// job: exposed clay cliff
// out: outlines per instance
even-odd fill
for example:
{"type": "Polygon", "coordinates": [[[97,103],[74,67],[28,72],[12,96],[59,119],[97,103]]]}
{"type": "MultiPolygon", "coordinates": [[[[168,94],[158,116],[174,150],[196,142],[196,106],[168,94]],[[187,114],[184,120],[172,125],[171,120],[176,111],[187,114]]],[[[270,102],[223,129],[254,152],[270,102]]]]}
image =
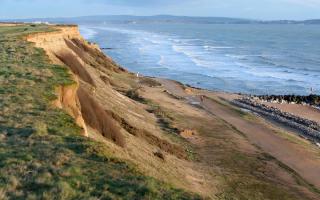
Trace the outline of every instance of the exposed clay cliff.
{"type": "Polygon", "coordinates": [[[82,129],[83,127],[83,135],[88,137],[88,133],[86,125],[81,112],[81,107],[80,102],[78,98],[77,93],[79,86],[78,78],[74,76],[74,81],[75,79],[76,83],[72,85],[62,86],[56,88],[56,90],[58,98],[57,100],[53,102],[53,105],[59,108],[64,110],[75,119],[75,121],[82,129]]]}
{"type": "MultiPolygon", "coordinates": [[[[76,38],[83,40],[76,26],[66,26],[68,27],[59,26],[57,31],[42,33],[32,34],[27,36],[27,40],[31,42],[35,43],[36,47],[44,49],[46,53],[50,59],[54,64],[65,64],[56,56],[62,52],[73,55],[75,60],[81,63],[81,60],[77,58],[73,52],[66,46],[66,41],[71,39],[76,38]]],[[[81,113],[81,106],[79,100],[77,96],[77,91],[79,87],[79,80],[78,76],[82,73],[90,77],[88,73],[82,72],[84,71],[79,64],[78,71],[81,71],[81,73],[75,73],[78,68],[72,68],[73,66],[70,67],[74,78],[75,84],[66,86],[61,86],[56,89],[58,98],[53,104],[58,107],[65,110],[73,117],[78,125],[83,128],[83,135],[88,136],[87,128],[81,113]]]]}
{"type": "MultiPolygon", "coordinates": [[[[63,65],[68,67],[75,78],[77,84],[69,86],[62,86],[56,90],[59,98],[55,103],[56,106],[65,110],[77,120],[77,124],[87,130],[85,134],[94,139],[101,141],[105,138],[121,147],[126,147],[121,149],[109,143],[107,144],[120,157],[133,162],[144,172],[149,175],[171,182],[180,187],[200,192],[205,192],[199,185],[201,183],[194,180],[194,176],[201,176],[193,167],[192,163],[188,161],[189,157],[184,147],[172,142],[170,138],[159,124],[165,123],[154,114],[160,112],[156,107],[154,111],[147,110],[147,106],[133,100],[126,96],[127,93],[140,85],[140,80],[133,74],[128,72],[118,65],[101,51],[97,45],[89,43],[82,38],[76,26],[55,26],[56,31],[52,32],[32,34],[27,37],[28,41],[35,43],[36,47],[43,48],[51,61],[55,64],[63,65]],[[185,169],[194,175],[185,177],[185,169]],[[193,185],[198,187],[192,188],[193,185]]],[[[154,84],[150,79],[143,79],[141,83],[154,84]]],[[[169,131],[180,132],[173,128],[169,131]]]]}

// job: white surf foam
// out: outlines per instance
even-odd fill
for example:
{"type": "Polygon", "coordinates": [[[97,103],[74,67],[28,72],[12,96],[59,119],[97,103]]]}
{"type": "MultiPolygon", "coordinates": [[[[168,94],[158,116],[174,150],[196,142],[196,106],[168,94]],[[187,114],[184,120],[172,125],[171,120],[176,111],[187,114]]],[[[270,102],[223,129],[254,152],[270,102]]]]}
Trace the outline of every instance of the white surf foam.
{"type": "Polygon", "coordinates": [[[90,39],[94,38],[94,37],[97,33],[98,32],[93,29],[85,26],[80,26],[79,29],[82,36],[86,39],[90,39]]]}

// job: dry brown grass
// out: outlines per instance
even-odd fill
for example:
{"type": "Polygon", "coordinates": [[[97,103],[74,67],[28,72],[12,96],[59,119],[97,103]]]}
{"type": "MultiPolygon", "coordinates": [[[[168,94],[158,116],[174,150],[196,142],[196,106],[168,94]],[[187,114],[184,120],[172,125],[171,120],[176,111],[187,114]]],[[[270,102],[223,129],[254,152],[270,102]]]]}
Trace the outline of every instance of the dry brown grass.
{"type": "Polygon", "coordinates": [[[122,128],[123,128],[130,134],[143,139],[148,142],[148,143],[157,147],[163,151],[170,154],[175,156],[181,159],[188,159],[188,156],[184,148],[180,146],[173,144],[166,140],[158,138],[158,137],[146,130],[137,128],[133,126],[128,122],[127,121],[116,114],[110,111],[105,111],[105,112],[120,124],[122,128]]]}
{"type": "Polygon", "coordinates": [[[158,87],[162,86],[162,84],[155,80],[151,78],[147,77],[142,77],[141,79],[140,77],[139,83],[143,85],[145,85],[149,87],[158,87]]]}
{"type": "Polygon", "coordinates": [[[70,68],[73,73],[77,75],[84,81],[88,83],[93,86],[95,86],[95,84],[92,78],[88,72],[86,70],[83,64],[78,60],[76,56],[69,52],[60,52],[56,54],[55,54],[58,59],[70,68]]]}
{"type": "Polygon", "coordinates": [[[81,105],[81,111],[84,119],[87,124],[93,128],[97,130],[105,137],[111,140],[121,147],[125,147],[125,139],[121,132],[120,133],[120,128],[117,124],[117,122],[113,119],[111,115],[104,111],[103,107],[96,102],[85,90],[80,88],[78,91],[78,95],[81,105]]]}
{"type": "Polygon", "coordinates": [[[110,80],[107,76],[101,75],[100,78],[105,84],[110,85],[110,80]]]}
{"type": "Polygon", "coordinates": [[[166,140],[161,139],[157,137],[149,132],[145,130],[142,130],[141,133],[141,137],[147,141],[148,143],[156,146],[162,150],[177,157],[181,159],[188,159],[188,156],[186,152],[182,147],[171,143],[166,140]]]}

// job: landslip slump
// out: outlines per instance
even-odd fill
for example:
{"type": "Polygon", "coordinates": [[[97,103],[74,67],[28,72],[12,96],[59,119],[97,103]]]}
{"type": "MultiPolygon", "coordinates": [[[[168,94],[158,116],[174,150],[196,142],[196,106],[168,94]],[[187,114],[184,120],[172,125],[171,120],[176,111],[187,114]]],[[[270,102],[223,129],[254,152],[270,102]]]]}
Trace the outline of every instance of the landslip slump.
{"type": "MultiPolygon", "coordinates": [[[[59,26],[57,31],[41,33],[31,34],[26,37],[27,41],[34,42],[36,47],[44,49],[49,58],[53,63],[58,64],[63,64],[55,55],[55,53],[66,49],[65,38],[81,37],[77,27],[75,26],[59,26]]],[[[74,118],[76,122],[83,130],[83,135],[88,136],[87,128],[81,112],[81,106],[79,100],[77,96],[77,91],[79,87],[79,82],[77,77],[73,75],[75,84],[64,86],[59,86],[56,90],[58,98],[53,104],[57,107],[63,109],[70,115],[74,118]]]]}
{"type": "Polygon", "coordinates": [[[87,137],[88,137],[88,133],[86,125],[81,112],[81,107],[80,102],[78,98],[77,93],[79,87],[79,83],[77,77],[73,77],[76,82],[75,84],[64,86],[60,86],[56,88],[56,92],[58,95],[58,99],[52,103],[54,105],[59,108],[64,110],[74,118],[76,123],[82,128],[83,128],[83,135],[87,137]]]}
{"type": "Polygon", "coordinates": [[[62,62],[66,59],[65,55],[72,57],[75,64],[70,67],[71,71],[77,76],[73,76],[75,81],[75,84],[67,86],[61,86],[56,89],[58,98],[58,100],[54,102],[54,105],[64,110],[73,117],[78,125],[83,128],[85,136],[88,136],[87,128],[81,112],[81,106],[77,94],[79,87],[79,81],[77,77],[78,76],[88,83],[94,86],[94,83],[89,74],[80,65],[78,70],[74,65],[81,63],[80,59],[76,58],[74,53],[70,50],[66,44],[65,40],[70,40],[75,38],[83,40],[80,34],[77,26],[57,26],[58,31],[41,33],[31,34],[26,37],[27,41],[33,42],[36,47],[44,49],[52,62],[56,64],[71,64],[62,62]],[[56,56],[60,54],[60,58],[56,56]]]}
{"type": "Polygon", "coordinates": [[[89,43],[84,40],[80,34],[77,26],[55,26],[57,31],[45,33],[39,33],[27,36],[27,40],[35,43],[36,47],[43,48],[53,63],[68,66],[72,73],[76,84],[69,86],[61,86],[57,88],[58,100],[53,104],[63,109],[74,118],[77,124],[84,129],[84,135],[88,136],[86,125],[88,125],[98,131],[105,137],[111,140],[119,146],[124,147],[125,145],[125,139],[120,130],[120,129],[110,116],[105,112],[103,108],[86,90],[81,88],[84,83],[86,88],[91,88],[90,91],[95,91],[96,87],[96,83],[88,71],[87,65],[99,68],[100,71],[109,70],[117,72],[122,69],[112,62],[105,62],[110,60],[101,51],[98,46],[89,43]],[[93,57],[96,61],[92,61],[93,57]],[[103,65],[100,63],[106,63],[103,65]]]}

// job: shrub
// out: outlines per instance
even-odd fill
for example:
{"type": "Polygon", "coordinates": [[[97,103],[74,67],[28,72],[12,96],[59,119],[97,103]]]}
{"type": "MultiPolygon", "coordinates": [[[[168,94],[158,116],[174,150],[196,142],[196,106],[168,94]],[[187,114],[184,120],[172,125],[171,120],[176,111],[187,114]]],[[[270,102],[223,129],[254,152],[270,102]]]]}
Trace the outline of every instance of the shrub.
{"type": "Polygon", "coordinates": [[[151,78],[147,77],[144,77],[140,79],[140,84],[146,85],[150,87],[157,87],[162,86],[160,85],[162,84],[157,81],[151,78]]]}
{"type": "Polygon", "coordinates": [[[138,90],[139,89],[130,89],[132,90],[128,90],[125,95],[133,100],[138,101],[142,103],[146,103],[145,99],[140,96],[138,90]]]}

